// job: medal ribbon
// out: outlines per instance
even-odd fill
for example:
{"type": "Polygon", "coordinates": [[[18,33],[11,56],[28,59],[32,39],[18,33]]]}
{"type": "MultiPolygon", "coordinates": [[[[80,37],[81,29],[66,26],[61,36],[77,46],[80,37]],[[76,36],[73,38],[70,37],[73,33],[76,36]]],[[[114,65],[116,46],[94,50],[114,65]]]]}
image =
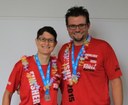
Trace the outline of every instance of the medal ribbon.
{"type": "Polygon", "coordinates": [[[84,50],[84,46],[83,44],[80,50],[76,59],[75,61],[74,54],[74,43],[72,46],[72,55],[71,53],[72,57],[72,64],[73,72],[72,70],[73,74],[73,75],[77,75],[77,70],[78,64],[80,57],[84,50]]]}
{"type": "Polygon", "coordinates": [[[77,69],[79,60],[82,55],[83,51],[85,53],[86,52],[84,47],[85,47],[86,42],[87,43],[89,43],[91,39],[90,35],[87,35],[87,41],[86,39],[85,44],[84,43],[81,48],[76,59],[76,60],[75,62],[74,53],[74,44],[72,44],[72,55],[71,53],[72,57],[72,63],[73,73],[71,74],[76,75],[77,75],[77,69]]]}
{"type": "MultiPolygon", "coordinates": [[[[44,86],[49,86],[50,78],[50,62],[49,62],[46,75],[46,77],[45,79],[44,73],[42,68],[37,54],[35,56],[36,63],[38,67],[39,72],[41,76],[42,80],[44,84],[44,86]]],[[[49,89],[46,89],[45,94],[48,95],[49,95],[49,89]]]]}

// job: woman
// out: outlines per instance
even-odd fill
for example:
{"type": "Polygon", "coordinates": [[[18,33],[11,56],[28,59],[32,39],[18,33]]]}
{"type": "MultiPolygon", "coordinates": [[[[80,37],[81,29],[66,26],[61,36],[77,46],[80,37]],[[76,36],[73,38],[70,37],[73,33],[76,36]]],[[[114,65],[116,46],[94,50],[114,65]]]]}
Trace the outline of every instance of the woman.
{"type": "Polygon", "coordinates": [[[37,54],[30,56],[23,56],[15,65],[9,78],[7,86],[4,94],[3,99],[2,105],[10,105],[11,103],[11,99],[13,94],[17,89],[19,92],[19,93],[21,101],[19,105],[57,105],[57,93],[60,76],[58,74],[56,62],[57,60],[55,56],[51,56],[51,54],[55,47],[57,43],[57,34],[55,30],[51,27],[50,26],[46,26],[38,30],[37,34],[37,38],[35,40],[37,47],[37,54]]]}

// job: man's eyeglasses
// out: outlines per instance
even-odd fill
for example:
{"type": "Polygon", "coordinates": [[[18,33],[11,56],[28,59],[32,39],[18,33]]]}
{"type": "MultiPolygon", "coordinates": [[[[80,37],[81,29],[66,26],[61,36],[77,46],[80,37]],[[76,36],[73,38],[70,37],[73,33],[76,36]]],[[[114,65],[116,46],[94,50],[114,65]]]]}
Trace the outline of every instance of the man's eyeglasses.
{"type": "Polygon", "coordinates": [[[68,28],[72,30],[78,29],[76,28],[79,27],[77,28],[82,29],[86,28],[86,25],[88,24],[81,24],[77,25],[68,25],[68,28]]]}
{"type": "Polygon", "coordinates": [[[38,40],[41,42],[46,42],[47,41],[49,43],[54,43],[55,41],[55,40],[51,38],[50,40],[50,38],[48,39],[39,37],[38,40]]]}

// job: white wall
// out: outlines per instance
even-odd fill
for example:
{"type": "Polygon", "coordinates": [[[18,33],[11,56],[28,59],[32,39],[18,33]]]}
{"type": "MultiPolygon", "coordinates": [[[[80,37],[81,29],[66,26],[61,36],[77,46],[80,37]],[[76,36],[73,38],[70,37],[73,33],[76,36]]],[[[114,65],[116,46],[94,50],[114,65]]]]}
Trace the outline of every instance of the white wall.
{"type": "MultiPolygon", "coordinates": [[[[0,98],[0,103],[2,103],[2,98],[3,94],[8,78],[9,75],[13,67],[17,60],[19,60],[22,55],[31,55],[36,53],[36,48],[34,40],[35,40],[37,30],[45,25],[49,25],[54,27],[57,31],[58,35],[58,44],[54,52],[57,54],[58,51],[62,44],[68,41],[69,41],[68,33],[67,33],[65,25],[64,16],[68,8],[75,5],[80,5],[84,6],[89,10],[90,14],[91,21],[90,34],[95,37],[103,39],[107,41],[111,44],[115,51],[122,69],[123,74],[122,81],[123,79],[124,99],[124,105],[127,105],[128,102],[126,97],[128,97],[128,91],[127,93],[128,84],[127,79],[128,81],[128,58],[127,60],[128,51],[127,47],[128,43],[127,38],[128,40],[128,15],[126,11],[128,11],[128,1],[126,0],[71,0],[53,0],[55,1],[47,0],[0,0],[0,49],[1,47],[0,54],[0,93],[1,91],[0,98]]],[[[12,101],[12,105],[18,105],[19,99],[15,93],[12,101]]]]}

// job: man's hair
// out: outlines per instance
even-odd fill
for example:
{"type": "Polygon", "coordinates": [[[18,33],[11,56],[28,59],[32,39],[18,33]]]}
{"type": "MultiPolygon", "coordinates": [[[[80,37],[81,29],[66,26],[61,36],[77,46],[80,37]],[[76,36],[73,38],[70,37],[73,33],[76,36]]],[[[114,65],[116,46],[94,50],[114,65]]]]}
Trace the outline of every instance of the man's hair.
{"type": "Polygon", "coordinates": [[[41,28],[40,28],[37,33],[37,37],[36,37],[38,40],[39,36],[40,36],[45,32],[47,32],[51,34],[53,37],[54,35],[55,42],[57,42],[57,34],[53,27],[49,26],[45,26],[41,28]]]}
{"type": "Polygon", "coordinates": [[[80,16],[84,16],[86,19],[87,24],[90,24],[89,14],[88,10],[83,7],[84,6],[81,6],[77,7],[79,6],[76,6],[72,7],[68,9],[66,14],[65,17],[66,25],[68,25],[68,18],[71,16],[76,17],[80,16]]]}

